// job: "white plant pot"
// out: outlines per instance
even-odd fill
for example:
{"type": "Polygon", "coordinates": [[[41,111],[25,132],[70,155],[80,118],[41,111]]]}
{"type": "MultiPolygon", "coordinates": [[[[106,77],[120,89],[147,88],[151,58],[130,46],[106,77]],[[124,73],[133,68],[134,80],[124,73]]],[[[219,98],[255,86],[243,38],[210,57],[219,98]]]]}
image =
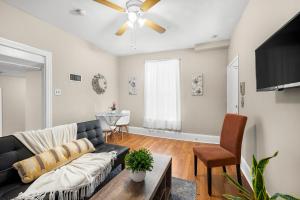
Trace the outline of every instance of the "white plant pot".
{"type": "Polygon", "coordinates": [[[135,182],[141,182],[145,179],[146,173],[145,171],[134,172],[130,171],[130,178],[135,182]]]}

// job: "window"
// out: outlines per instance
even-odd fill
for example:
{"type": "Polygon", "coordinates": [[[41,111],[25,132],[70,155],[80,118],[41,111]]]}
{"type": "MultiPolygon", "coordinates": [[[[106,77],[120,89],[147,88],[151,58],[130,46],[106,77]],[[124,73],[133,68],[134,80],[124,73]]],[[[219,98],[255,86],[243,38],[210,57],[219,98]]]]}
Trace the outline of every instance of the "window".
{"type": "Polygon", "coordinates": [[[145,92],[144,94],[145,100],[144,127],[149,128],[162,129],[177,130],[181,129],[180,87],[180,73],[179,60],[173,59],[174,60],[152,61],[146,61],[145,66],[145,92]]]}

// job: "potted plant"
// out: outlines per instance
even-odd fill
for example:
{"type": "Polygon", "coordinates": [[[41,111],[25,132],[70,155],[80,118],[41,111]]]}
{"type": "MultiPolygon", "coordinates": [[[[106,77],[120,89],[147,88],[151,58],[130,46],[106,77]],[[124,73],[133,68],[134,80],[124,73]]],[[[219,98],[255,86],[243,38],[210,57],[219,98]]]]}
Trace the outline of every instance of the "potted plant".
{"type": "Polygon", "coordinates": [[[299,200],[299,199],[289,195],[285,194],[277,193],[270,197],[267,192],[266,189],[263,174],[266,167],[269,162],[269,160],[277,156],[279,152],[276,152],[273,156],[269,157],[263,159],[258,162],[257,161],[254,155],[253,154],[252,175],[252,181],[253,191],[249,191],[244,187],[240,185],[237,181],[228,175],[224,174],[228,181],[239,190],[239,192],[238,196],[235,196],[227,194],[223,195],[226,199],[231,200],[274,200],[278,198],[289,200],[299,200]]]}
{"type": "Polygon", "coordinates": [[[132,151],[125,156],[125,160],[126,170],[127,168],[130,172],[130,177],[133,181],[138,182],[139,182],[143,181],[146,175],[146,171],[152,171],[153,167],[153,161],[154,163],[153,157],[149,150],[148,150],[144,148],[141,149],[132,151]]]}

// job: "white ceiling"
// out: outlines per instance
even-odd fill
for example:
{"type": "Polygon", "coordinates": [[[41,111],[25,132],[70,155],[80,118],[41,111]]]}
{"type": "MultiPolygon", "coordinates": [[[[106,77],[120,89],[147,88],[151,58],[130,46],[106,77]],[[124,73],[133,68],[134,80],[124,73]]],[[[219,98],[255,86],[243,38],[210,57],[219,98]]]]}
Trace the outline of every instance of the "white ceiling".
{"type": "MultiPolygon", "coordinates": [[[[197,44],[220,40],[229,39],[233,30],[249,0],[162,0],[148,11],[144,16],[156,22],[166,28],[167,30],[164,34],[160,34],[146,27],[139,28],[134,31],[130,30],[120,37],[115,35],[116,30],[128,19],[126,13],[118,13],[118,12],[91,0],[5,0],[10,4],[23,10],[66,31],[76,35],[115,55],[124,55],[187,48],[192,48],[197,44]],[[71,11],[78,8],[87,11],[85,16],[74,15],[71,11]],[[218,35],[218,38],[212,38],[213,35],[218,35]],[[132,45],[135,39],[135,49],[132,45]]],[[[111,0],[111,1],[125,8],[126,0],[111,0]]]]}

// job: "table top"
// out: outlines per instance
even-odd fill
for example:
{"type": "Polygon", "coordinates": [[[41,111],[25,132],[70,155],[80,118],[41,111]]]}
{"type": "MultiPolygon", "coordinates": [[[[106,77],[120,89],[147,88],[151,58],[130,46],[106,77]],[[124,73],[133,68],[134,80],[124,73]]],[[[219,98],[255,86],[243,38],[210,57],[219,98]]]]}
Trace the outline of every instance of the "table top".
{"type": "Polygon", "coordinates": [[[116,112],[118,111],[114,112],[110,111],[111,112],[101,112],[96,114],[96,116],[111,117],[121,117],[126,116],[128,115],[120,112],[116,112]]]}
{"type": "Polygon", "coordinates": [[[146,176],[144,181],[139,183],[134,182],[130,179],[128,170],[124,170],[119,174],[115,177],[98,192],[90,200],[100,200],[104,199],[111,200],[148,200],[152,198],[159,185],[167,171],[167,170],[171,164],[172,159],[170,156],[158,154],[153,154],[154,161],[153,170],[150,172],[146,172],[146,176]]]}

